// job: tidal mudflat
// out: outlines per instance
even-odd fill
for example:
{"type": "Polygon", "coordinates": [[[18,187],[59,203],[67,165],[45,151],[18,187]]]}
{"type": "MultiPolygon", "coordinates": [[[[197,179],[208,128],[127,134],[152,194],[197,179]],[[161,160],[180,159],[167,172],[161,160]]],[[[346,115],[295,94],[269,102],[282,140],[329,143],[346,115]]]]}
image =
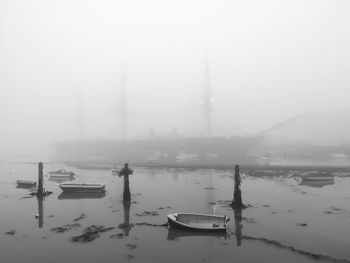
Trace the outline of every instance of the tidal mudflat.
{"type": "Polygon", "coordinates": [[[242,211],[233,211],[229,205],[233,196],[233,170],[219,170],[134,168],[134,174],[130,176],[131,201],[128,205],[122,202],[123,186],[123,179],[111,174],[111,170],[87,170],[77,169],[60,164],[47,164],[43,167],[46,175],[48,171],[63,168],[73,170],[77,174],[74,182],[106,183],[106,193],[84,194],[63,194],[57,185],[58,181],[51,181],[47,175],[44,179],[45,188],[53,193],[42,201],[29,195],[29,189],[16,188],[16,179],[37,180],[37,165],[28,164],[0,163],[0,263],[40,262],[85,262],[248,262],[350,262],[350,176],[342,173],[335,174],[333,181],[320,183],[300,183],[300,178],[306,174],[291,173],[275,175],[257,171],[252,175],[242,173],[243,180],[242,189],[243,203],[250,205],[242,211]],[[231,218],[227,234],[212,234],[171,229],[163,225],[167,222],[166,215],[174,212],[192,212],[227,215],[231,218]]]}

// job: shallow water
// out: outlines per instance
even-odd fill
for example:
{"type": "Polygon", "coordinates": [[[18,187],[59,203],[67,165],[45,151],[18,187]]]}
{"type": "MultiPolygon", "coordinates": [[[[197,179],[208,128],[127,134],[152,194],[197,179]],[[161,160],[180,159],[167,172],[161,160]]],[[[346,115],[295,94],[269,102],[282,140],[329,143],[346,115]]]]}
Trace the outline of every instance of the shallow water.
{"type": "Polygon", "coordinates": [[[123,179],[113,175],[107,170],[80,170],[57,164],[44,165],[45,172],[62,168],[74,170],[77,174],[75,182],[102,182],[106,184],[106,193],[90,195],[63,195],[56,183],[45,176],[45,188],[54,193],[40,202],[36,197],[27,199],[30,190],[16,188],[15,180],[37,180],[37,165],[0,163],[0,205],[1,209],[0,232],[0,262],[104,262],[231,262],[235,260],[242,262],[296,262],[335,261],[339,259],[350,260],[350,176],[336,176],[333,184],[315,187],[300,185],[293,176],[264,177],[243,175],[242,193],[244,203],[252,206],[241,212],[241,223],[234,215],[233,209],[227,206],[233,195],[233,172],[229,170],[200,170],[136,168],[129,181],[133,199],[129,207],[122,203],[123,179]],[[155,225],[166,223],[166,214],[174,212],[193,212],[226,215],[231,218],[227,235],[220,235],[183,231],[155,225]],[[72,237],[81,235],[86,227],[101,224],[104,228],[115,227],[99,234],[97,238],[89,242],[71,242],[72,237]],[[43,217],[36,218],[41,209],[43,217]],[[55,231],[59,226],[63,232],[55,231]]]}

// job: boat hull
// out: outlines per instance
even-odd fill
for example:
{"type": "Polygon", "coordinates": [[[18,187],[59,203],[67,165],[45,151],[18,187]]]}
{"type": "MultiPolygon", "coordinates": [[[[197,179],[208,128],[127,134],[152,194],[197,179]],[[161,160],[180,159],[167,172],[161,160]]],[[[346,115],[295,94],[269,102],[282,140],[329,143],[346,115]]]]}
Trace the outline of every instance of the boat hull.
{"type": "Polygon", "coordinates": [[[62,192],[71,193],[88,193],[105,192],[105,185],[103,184],[59,184],[59,187],[64,191],[62,192]]]}
{"type": "Polygon", "coordinates": [[[195,231],[207,231],[209,232],[226,231],[227,225],[228,217],[224,216],[216,216],[203,214],[181,213],[176,213],[174,214],[170,214],[167,216],[170,227],[174,227],[182,229],[190,230],[195,231]]]}
{"type": "Polygon", "coordinates": [[[28,189],[35,188],[37,184],[37,182],[32,181],[18,180],[16,181],[17,185],[17,188],[28,189]]]}

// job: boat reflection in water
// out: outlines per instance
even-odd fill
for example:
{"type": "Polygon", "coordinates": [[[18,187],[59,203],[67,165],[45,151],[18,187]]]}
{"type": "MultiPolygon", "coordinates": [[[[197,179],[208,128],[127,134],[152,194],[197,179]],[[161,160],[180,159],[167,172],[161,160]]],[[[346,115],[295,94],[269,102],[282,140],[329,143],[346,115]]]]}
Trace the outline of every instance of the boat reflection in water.
{"type": "Polygon", "coordinates": [[[235,229],[236,243],[238,247],[241,246],[242,238],[242,232],[243,224],[241,223],[242,221],[242,209],[238,209],[233,209],[235,222],[235,229]]]}
{"type": "Polygon", "coordinates": [[[35,190],[36,188],[36,186],[27,185],[23,184],[19,184],[15,187],[18,189],[28,189],[26,190],[30,189],[28,190],[33,189],[35,190]]]}
{"type": "Polygon", "coordinates": [[[62,192],[58,197],[59,200],[72,199],[99,199],[105,197],[106,193],[104,192],[81,192],[77,193],[73,192],[62,192]]]}
{"type": "Polygon", "coordinates": [[[219,239],[224,238],[225,240],[229,238],[229,234],[228,236],[227,232],[221,231],[214,232],[212,231],[195,231],[187,230],[171,227],[168,228],[168,233],[167,240],[178,240],[179,238],[192,237],[212,237],[217,238],[219,239]]]}

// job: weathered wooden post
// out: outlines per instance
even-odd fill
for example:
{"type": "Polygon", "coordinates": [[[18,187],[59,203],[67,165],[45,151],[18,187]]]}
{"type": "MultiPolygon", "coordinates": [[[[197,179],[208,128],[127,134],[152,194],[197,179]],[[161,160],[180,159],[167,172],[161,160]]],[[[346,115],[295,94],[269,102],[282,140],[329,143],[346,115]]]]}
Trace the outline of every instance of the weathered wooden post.
{"type": "Polygon", "coordinates": [[[38,186],[37,193],[37,197],[43,197],[44,193],[43,186],[43,164],[41,161],[38,165],[39,172],[38,173],[38,186]]]}
{"type": "Polygon", "coordinates": [[[234,189],[234,196],[231,205],[234,208],[240,208],[240,209],[244,208],[244,206],[242,202],[242,200],[240,186],[242,182],[242,180],[240,176],[239,165],[235,165],[235,169],[234,182],[235,180],[234,189]]]}
{"type": "Polygon", "coordinates": [[[124,176],[124,184],[123,199],[124,201],[131,200],[131,197],[129,185],[129,175],[131,175],[133,174],[133,170],[128,167],[128,163],[126,163],[125,162],[124,167],[119,173],[119,177],[124,176]]]}

